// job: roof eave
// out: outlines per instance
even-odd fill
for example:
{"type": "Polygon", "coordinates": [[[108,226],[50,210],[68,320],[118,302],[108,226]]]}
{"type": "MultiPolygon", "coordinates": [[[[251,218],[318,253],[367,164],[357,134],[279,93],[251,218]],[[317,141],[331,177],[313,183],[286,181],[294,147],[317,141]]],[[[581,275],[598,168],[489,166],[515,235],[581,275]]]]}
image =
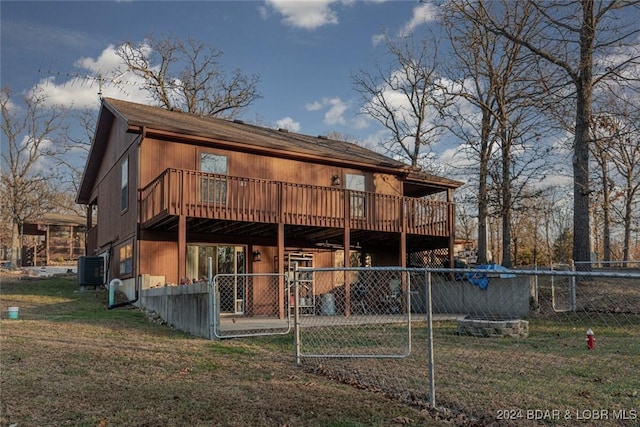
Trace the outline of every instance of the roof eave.
{"type": "Polygon", "coordinates": [[[298,160],[317,163],[324,164],[355,168],[391,174],[405,176],[409,173],[408,168],[363,162],[356,162],[349,160],[344,160],[337,158],[330,158],[306,153],[290,151],[283,152],[283,150],[253,145],[248,145],[242,142],[229,140],[224,138],[198,135],[153,128],[130,124],[128,130],[135,133],[141,133],[143,128],[147,137],[154,137],[162,139],[200,144],[214,144],[218,147],[244,152],[298,160]]]}
{"type": "Polygon", "coordinates": [[[113,111],[109,108],[105,108],[108,104],[103,102],[98,118],[94,135],[83,172],[76,198],[76,203],[86,205],[90,203],[91,192],[95,181],[101,160],[105,150],[108,137],[112,124],[115,118],[113,111]]]}

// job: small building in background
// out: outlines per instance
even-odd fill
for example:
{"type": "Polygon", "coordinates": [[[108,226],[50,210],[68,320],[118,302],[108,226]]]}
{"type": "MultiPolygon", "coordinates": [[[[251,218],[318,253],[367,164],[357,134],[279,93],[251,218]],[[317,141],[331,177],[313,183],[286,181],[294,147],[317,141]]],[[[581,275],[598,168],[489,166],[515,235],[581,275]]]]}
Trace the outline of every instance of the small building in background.
{"type": "Polygon", "coordinates": [[[21,266],[27,266],[75,264],[79,256],[85,255],[85,244],[86,218],[74,215],[51,214],[44,214],[40,219],[24,222],[21,239],[22,243],[21,266]]]}

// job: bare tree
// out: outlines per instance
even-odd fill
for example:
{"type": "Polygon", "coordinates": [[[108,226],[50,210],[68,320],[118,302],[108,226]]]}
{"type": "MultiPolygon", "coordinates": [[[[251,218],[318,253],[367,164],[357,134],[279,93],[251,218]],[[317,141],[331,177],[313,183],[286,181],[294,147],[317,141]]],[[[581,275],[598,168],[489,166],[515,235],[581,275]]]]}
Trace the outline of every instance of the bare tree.
{"type": "Polygon", "coordinates": [[[6,140],[6,151],[2,152],[1,188],[3,217],[11,221],[11,245],[12,251],[11,262],[16,265],[20,242],[21,227],[26,220],[35,218],[54,206],[55,192],[52,183],[55,174],[45,163],[58,153],[60,135],[64,133],[65,119],[68,113],[66,109],[56,106],[46,107],[46,98],[41,92],[33,92],[25,98],[23,108],[12,102],[10,89],[4,87],[0,94],[0,105],[2,116],[2,131],[6,140]]]}
{"type": "MultiPolygon", "coordinates": [[[[591,249],[590,240],[590,216],[589,147],[591,139],[592,99],[594,87],[608,78],[618,78],[623,75],[627,67],[638,62],[639,55],[634,36],[640,32],[637,22],[637,2],[621,0],[604,1],[586,0],[579,2],[551,1],[541,2],[530,0],[526,2],[534,8],[539,26],[525,35],[518,34],[487,7],[490,3],[481,0],[468,5],[475,11],[470,17],[484,26],[487,30],[522,46],[542,60],[554,66],[559,72],[556,77],[564,77],[565,85],[571,85],[574,102],[573,178],[574,186],[573,256],[576,261],[589,261],[591,249]],[[618,55],[623,50],[626,55],[618,55]]],[[[504,8],[522,2],[504,3],[504,8]]]]}
{"type": "Polygon", "coordinates": [[[467,197],[460,197],[460,193],[456,193],[455,213],[457,234],[460,234],[460,238],[466,241],[471,240],[475,237],[477,237],[477,215],[473,215],[474,210],[475,200],[471,200],[467,197]]]}
{"type": "Polygon", "coordinates": [[[238,68],[227,75],[219,61],[223,53],[203,43],[190,38],[184,41],[170,35],[159,39],[149,36],[144,43],[136,45],[127,42],[118,52],[128,70],[144,81],[143,89],[149,92],[158,105],[167,109],[177,109],[204,116],[213,116],[230,119],[238,115],[241,111],[260,97],[257,87],[260,78],[256,75],[246,76],[238,68]]]}
{"type": "Polygon", "coordinates": [[[59,149],[55,159],[57,164],[61,169],[65,170],[69,173],[62,178],[62,184],[69,188],[74,195],[77,194],[78,189],[82,176],[86,160],[90,149],[96,122],[96,111],[89,109],[84,109],[79,111],[71,111],[68,116],[69,120],[74,122],[75,126],[70,126],[66,133],[64,140],[59,149]],[[75,130],[73,133],[71,127],[75,130]]]}
{"type": "MultiPolygon", "coordinates": [[[[361,95],[364,102],[362,111],[380,123],[389,132],[390,137],[385,146],[388,152],[407,160],[415,167],[423,167],[429,157],[431,146],[444,131],[444,116],[442,112],[451,104],[451,98],[443,90],[440,77],[437,72],[437,43],[419,42],[417,47],[414,37],[410,35],[396,40],[385,38],[386,47],[391,59],[387,68],[378,65],[374,73],[363,70],[352,76],[355,88],[361,95]]],[[[433,169],[433,165],[427,165],[427,169],[433,169]]]]}
{"type": "Polygon", "coordinates": [[[616,142],[612,147],[612,161],[620,180],[618,193],[623,203],[621,215],[623,226],[623,261],[630,261],[631,235],[634,213],[640,202],[640,130],[638,128],[638,115],[631,116],[625,115],[611,130],[616,142]]]}
{"type": "MultiPolygon", "coordinates": [[[[460,99],[458,115],[452,116],[453,123],[451,130],[466,143],[466,147],[475,159],[478,170],[478,220],[479,226],[478,245],[480,261],[485,263],[487,229],[487,218],[494,214],[501,219],[502,264],[510,268],[512,253],[511,247],[513,222],[511,217],[514,209],[523,207],[522,198],[535,197],[535,191],[531,191],[531,181],[541,176],[541,171],[548,148],[539,142],[541,129],[546,125],[539,117],[538,106],[543,92],[536,80],[530,77],[530,69],[535,66],[535,58],[518,44],[487,31],[482,23],[482,16],[474,15],[478,12],[463,1],[451,0],[444,9],[443,22],[454,54],[448,75],[458,76],[455,95],[460,99]]],[[[525,34],[531,27],[531,7],[514,10],[502,7],[500,3],[496,2],[491,5],[502,12],[501,21],[506,23],[518,34],[525,34]]]]}
{"type": "Polygon", "coordinates": [[[478,263],[484,264],[489,261],[488,223],[489,215],[489,166],[496,141],[494,131],[497,121],[494,111],[496,107],[496,95],[492,85],[495,80],[497,72],[494,68],[492,59],[492,51],[496,38],[488,32],[482,32],[478,26],[465,19],[460,19],[456,3],[451,3],[449,8],[445,9],[444,25],[451,45],[454,59],[448,73],[452,76],[459,76],[460,88],[451,90],[458,100],[449,111],[449,130],[464,142],[463,146],[473,163],[477,162],[477,174],[472,174],[472,179],[477,187],[478,244],[478,263]],[[469,106],[479,112],[470,115],[469,106]]]}
{"type": "Polygon", "coordinates": [[[634,216],[634,212],[637,212],[637,208],[640,204],[638,197],[640,194],[640,138],[639,133],[637,130],[633,137],[624,138],[621,144],[618,145],[618,153],[614,161],[618,173],[622,176],[623,180],[622,192],[624,196],[624,213],[623,217],[624,229],[623,261],[627,261],[631,260],[630,251],[632,244],[632,238],[631,234],[633,225],[634,216]]]}
{"type": "MultiPolygon", "coordinates": [[[[594,142],[590,148],[593,160],[597,166],[597,177],[595,181],[600,183],[600,190],[596,194],[596,198],[601,199],[595,206],[601,206],[602,214],[602,260],[606,262],[611,261],[612,195],[615,186],[612,175],[612,161],[614,138],[610,135],[616,133],[616,127],[614,121],[606,114],[601,114],[594,117],[593,122],[593,140],[594,142]]],[[[594,233],[597,239],[599,233],[594,233]]]]}

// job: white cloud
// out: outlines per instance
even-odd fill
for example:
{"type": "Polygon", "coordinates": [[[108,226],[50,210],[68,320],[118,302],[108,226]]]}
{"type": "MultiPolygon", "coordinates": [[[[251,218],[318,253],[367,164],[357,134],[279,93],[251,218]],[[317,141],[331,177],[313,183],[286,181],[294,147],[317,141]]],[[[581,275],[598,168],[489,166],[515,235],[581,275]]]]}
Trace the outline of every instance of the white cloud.
{"type": "Polygon", "coordinates": [[[384,34],[376,34],[371,37],[372,43],[372,44],[374,47],[385,41],[386,35],[384,34]]]}
{"type": "Polygon", "coordinates": [[[349,108],[340,98],[337,97],[326,100],[326,104],[329,105],[329,110],[325,113],[324,120],[324,124],[335,125],[346,125],[346,121],[343,116],[344,112],[349,108]]]}
{"type": "Polygon", "coordinates": [[[437,8],[434,4],[430,3],[423,3],[413,9],[413,14],[411,18],[398,32],[398,36],[406,36],[412,32],[417,27],[431,21],[435,20],[437,16],[437,8]]]}
{"type": "Polygon", "coordinates": [[[277,127],[280,128],[286,129],[292,132],[299,132],[301,127],[300,123],[296,121],[290,117],[286,117],[277,121],[276,122],[277,127]]]}
{"type": "Polygon", "coordinates": [[[105,48],[97,59],[86,57],[78,59],[73,66],[97,73],[103,73],[108,70],[114,70],[122,65],[122,61],[117,55],[115,46],[111,45],[105,48]]]}
{"type": "Polygon", "coordinates": [[[564,175],[554,174],[547,176],[537,184],[538,188],[562,188],[571,189],[573,184],[573,177],[568,173],[564,175]]]}
{"type": "MultiPolygon", "coordinates": [[[[38,150],[42,155],[37,158],[30,170],[30,174],[35,176],[38,175],[46,175],[54,169],[54,160],[51,156],[43,154],[51,150],[55,150],[55,144],[51,139],[45,138],[38,142],[38,150]]],[[[35,142],[31,135],[24,135],[19,143],[20,149],[24,149],[26,153],[33,150],[35,142]]]]}
{"type": "Polygon", "coordinates": [[[73,65],[80,71],[72,73],[62,73],[58,76],[51,76],[43,79],[30,91],[42,90],[47,98],[47,103],[51,105],[60,105],[72,108],[91,108],[96,109],[100,106],[98,92],[104,97],[118,98],[147,104],[151,102],[145,92],[139,90],[142,82],[130,73],[120,71],[126,68],[116,53],[118,48],[110,44],[97,58],[86,57],[78,59],[73,65]],[[60,82],[59,77],[67,78],[60,82]]]}
{"type": "MultiPolygon", "coordinates": [[[[295,28],[300,28],[309,30],[313,30],[325,25],[333,25],[338,24],[338,16],[336,12],[330,8],[331,4],[336,2],[336,0],[315,0],[311,1],[289,0],[267,0],[266,4],[272,8],[277,12],[284,16],[282,22],[295,28]]],[[[266,11],[261,11],[261,16],[266,18],[266,11]]]]}
{"type": "Polygon", "coordinates": [[[9,113],[17,112],[21,111],[21,108],[18,104],[14,103],[12,99],[7,97],[4,91],[0,91],[0,95],[3,99],[3,102],[5,102],[5,106],[9,113]]]}
{"type": "Polygon", "coordinates": [[[445,149],[440,153],[438,155],[437,163],[445,165],[451,169],[474,173],[476,172],[475,165],[476,162],[467,155],[464,146],[453,146],[445,149]]]}
{"type": "Polygon", "coordinates": [[[360,130],[368,128],[370,124],[371,119],[366,115],[359,115],[355,117],[354,117],[352,121],[352,125],[355,129],[360,130]]]}
{"type": "Polygon", "coordinates": [[[345,102],[338,97],[323,97],[322,99],[306,104],[307,111],[320,111],[325,110],[323,120],[323,124],[334,126],[348,126],[354,129],[361,130],[370,127],[370,121],[367,117],[362,115],[351,118],[345,118],[345,114],[350,110],[351,106],[349,103],[345,102]]]}
{"type": "Polygon", "coordinates": [[[309,111],[317,111],[322,109],[323,108],[323,104],[319,101],[314,101],[313,103],[309,103],[305,105],[306,110],[309,111]]]}
{"type": "Polygon", "coordinates": [[[262,20],[266,20],[269,16],[268,10],[266,7],[262,6],[258,6],[258,9],[257,7],[260,16],[262,20]]]}
{"type": "Polygon", "coordinates": [[[361,141],[360,145],[371,150],[385,154],[385,151],[383,147],[383,142],[389,138],[389,131],[386,129],[379,129],[374,133],[369,135],[361,141]]]}
{"type": "MultiPolygon", "coordinates": [[[[417,27],[433,21],[437,18],[438,11],[437,6],[431,3],[423,3],[413,8],[411,19],[400,28],[397,33],[397,37],[405,37],[411,34],[414,30],[417,27]]],[[[374,47],[384,42],[387,34],[381,33],[380,34],[376,34],[371,37],[371,42],[374,47]]]]}

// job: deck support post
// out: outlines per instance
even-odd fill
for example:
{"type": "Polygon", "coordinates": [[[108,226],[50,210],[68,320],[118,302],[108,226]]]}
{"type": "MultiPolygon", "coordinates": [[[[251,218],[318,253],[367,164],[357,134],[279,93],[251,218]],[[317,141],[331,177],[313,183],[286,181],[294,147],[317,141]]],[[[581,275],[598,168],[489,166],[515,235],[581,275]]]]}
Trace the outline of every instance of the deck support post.
{"type": "MultiPolygon", "coordinates": [[[[344,257],[343,261],[344,267],[347,270],[350,266],[350,233],[351,207],[350,209],[351,196],[350,191],[346,190],[344,194],[345,201],[344,202],[344,222],[343,237],[344,257]]],[[[350,316],[351,288],[350,278],[351,278],[349,271],[345,271],[344,275],[345,295],[345,310],[344,314],[346,317],[350,316]]]]}
{"type": "Polygon", "coordinates": [[[453,202],[453,190],[447,190],[448,213],[449,235],[448,248],[449,268],[454,268],[454,256],[455,234],[455,206],[453,202]]]}
{"type": "Polygon", "coordinates": [[[178,284],[181,280],[186,277],[186,253],[187,249],[186,246],[186,215],[179,215],[178,220],[178,284]]]}
{"type": "Polygon", "coordinates": [[[285,308],[285,301],[290,297],[287,294],[287,290],[285,287],[284,275],[286,274],[285,267],[285,255],[284,232],[284,224],[281,220],[278,224],[277,233],[277,271],[280,272],[278,279],[278,308],[279,318],[282,319],[286,317],[285,308]]]}

